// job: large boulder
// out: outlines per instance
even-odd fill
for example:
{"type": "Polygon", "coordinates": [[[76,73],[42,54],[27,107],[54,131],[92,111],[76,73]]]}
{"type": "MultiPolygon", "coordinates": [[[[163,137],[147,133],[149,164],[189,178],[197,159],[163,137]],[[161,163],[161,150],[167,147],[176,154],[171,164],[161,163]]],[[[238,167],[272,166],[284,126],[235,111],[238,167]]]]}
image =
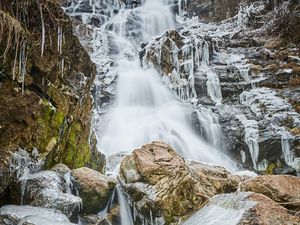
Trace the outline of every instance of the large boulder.
{"type": "Polygon", "coordinates": [[[31,203],[30,205],[35,206],[53,209],[57,210],[61,212],[67,216],[72,221],[77,221],[77,217],[81,209],[82,204],[82,200],[78,197],[68,193],[59,192],[56,190],[52,189],[48,189],[46,188],[39,192],[35,198],[31,203]]]}
{"type": "Polygon", "coordinates": [[[250,192],[238,192],[231,194],[223,194],[212,197],[207,205],[185,221],[181,225],[194,225],[215,224],[230,225],[234,224],[243,225],[295,225],[300,223],[300,217],[290,214],[285,208],[263,195],[250,192]]]}
{"type": "Polygon", "coordinates": [[[0,224],[3,225],[17,225],[21,224],[26,225],[62,225],[75,225],[69,221],[67,217],[63,214],[51,209],[42,208],[30,206],[22,206],[6,205],[8,206],[3,206],[0,210],[0,224]]]}
{"type": "Polygon", "coordinates": [[[75,189],[78,194],[82,199],[83,203],[83,213],[97,213],[106,206],[109,199],[116,185],[115,180],[100,173],[91,169],[83,167],[72,171],[71,174],[71,179],[73,183],[75,189]]]}
{"type": "Polygon", "coordinates": [[[187,162],[180,156],[168,145],[162,142],[152,142],[136,150],[130,155],[124,158],[120,167],[120,179],[125,191],[133,201],[136,209],[145,219],[150,221],[154,218],[159,218],[158,220],[163,221],[167,224],[176,221],[180,218],[193,212],[200,208],[207,202],[209,198],[215,194],[230,191],[236,191],[238,184],[238,178],[231,175],[225,169],[218,167],[214,167],[193,162],[187,162]]]}
{"type": "Polygon", "coordinates": [[[28,203],[32,201],[36,198],[40,191],[46,188],[51,189],[57,192],[63,192],[65,188],[63,177],[59,174],[55,172],[51,171],[43,171],[41,172],[25,175],[20,178],[19,185],[19,190],[21,195],[21,199],[22,203],[28,203]]]}
{"type": "Polygon", "coordinates": [[[300,211],[300,178],[298,177],[282,175],[270,176],[272,175],[266,175],[264,176],[260,176],[250,179],[246,180],[241,183],[239,187],[241,191],[249,191],[258,193],[263,194],[267,196],[276,202],[289,209],[300,211]]]}
{"type": "MultiPolygon", "coordinates": [[[[14,195],[18,198],[15,200],[22,200],[17,203],[25,204],[29,204],[33,206],[41,207],[58,210],[64,214],[73,221],[77,221],[78,215],[81,209],[82,202],[81,198],[75,196],[69,193],[65,193],[67,190],[65,181],[62,175],[54,171],[41,171],[41,172],[29,174],[23,174],[19,181],[16,185],[17,189],[16,191],[17,195],[14,195]]],[[[67,169],[59,165],[56,169],[61,168],[67,169]]]]}

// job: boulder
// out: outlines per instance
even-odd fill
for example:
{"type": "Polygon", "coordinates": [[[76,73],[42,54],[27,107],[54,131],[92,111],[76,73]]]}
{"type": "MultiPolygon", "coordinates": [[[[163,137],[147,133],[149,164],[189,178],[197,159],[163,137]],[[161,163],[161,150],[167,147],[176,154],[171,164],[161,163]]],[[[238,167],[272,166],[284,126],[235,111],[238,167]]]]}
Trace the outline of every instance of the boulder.
{"type": "Polygon", "coordinates": [[[217,193],[226,193],[235,192],[241,180],[242,179],[237,176],[232,174],[224,168],[219,166],[215,166],[189,161],[191,162],[187,162],[187,164],[192,175],[192,176],[204,186],[205,186],[207,191],[208,189],[211,194],[210,195],[210,196],[214,195],[217,193]]]}
{"type": "Polygon", "coordinates": [[[62,164],[59,164],[55,165],[52,169],[51,167],[51,171],[57,172],[58,173],[63,176],[69,172],[71,171],[66,165],[62,164]]]}
{"type": "Polygon", "coordinates": [[[256,203],[254,207],[246,211],[243,215],[238,225],[258,225],[293,225],[300,224],[300,217],[290,214],[288,210],[281,206],[264,195],[251,193],[247,199],[256,203]]]}
{"type": "Polygon", "coordinates": [[[241,183],[239,187],[241,191],[249,191],[258,193],[263,194],[267,196],[276,202],[289,209],[300,211],[300,178],[298,177],[283,175],[278,175],[274,176],[268,175],[263,176],[259,176],[251,179],[246,180],[241,183]]]}
{"type": "Polygon", "coordinates": [[[111,225],[111,223],[106,219],[102,217],[95,215],[87,215],[80,219],[81,224],[84,225],[111,225]]]}
{"type": "Polygon", "coordinates": [[[28,225],[75,225],[69,221],[67,217],[63,214],[54,210],[50,209],[43,208],[30,206],[22,206],[6,205],[8,206],[3,206],[0,210],[0,224],[3,225],[20,225],[18,224],[28,225]]]}
{"type": "Polygon", "coordinates": [[[97,213],[106,206],[111,194],[115,188],[116,184],[115,180],[89,168],[84,167],[74,170],[72,170],[71,175],[71,179],[73,183],[75,189],[78,194],[82,199],[83,203],[83,213],[97,213]]]}
{"type": "Polygon", "coordinates": [[[81,209],[82,202],[81,198],[75,196],[67,193],[59,192],[57,190],[51,189],[44,189],[38,193],[33,202],[31,202],[31,205],[36,206],[53,209],[57,210],[61,212],[67,216],[71,221],[77,221],[78,217],[77,219],[79,213],[81,209]]]}
{"type": "Polygon", "coordinates": [[[45,188],[53,190],[57,192],[63,192],[65,188],[63,177],[59,174],[53,171],[44,171],[36,173],[25,175],[27,176],[23,175],[20,179],[19,184],[19,189],[21,196],[21,201],[23,201],[23,203],[28,203],[34,200],[42,189],[46,189],[45,188]]]}
{"type": "Polygon", "coordinates": [[[136,149],[132,154],[124,158],[121,164],[119,177],[121,181],[123,188],[133,201],[138,214],[143,216],[143,218],[150,221],[154,218],[164,221],[167,224],[177,221],[178,219],[195,211],[202,207],[212,195],[229,191],[236,191],[238,183],[238,178],[231,175],[224,169],[220,167],[214,167],[193,162],[187,162],[173,150],[170,146],[165,143],[156,141],[149,144],[143,145],[140,149],[136,149]]]}
{"type": "Polygon", "coordinates": [[[250,192],[237,192],[237,193],[217,195],[211,198],[208,204],[182,223],[182,225],[198,225],[215,224],[230,225],[234,224],[243,225],[283,225],[281,224],[289,225],[300,224],[300,217],[289,214],[288,210],[278,204],[267,197],[263,195],[250,192]]]}

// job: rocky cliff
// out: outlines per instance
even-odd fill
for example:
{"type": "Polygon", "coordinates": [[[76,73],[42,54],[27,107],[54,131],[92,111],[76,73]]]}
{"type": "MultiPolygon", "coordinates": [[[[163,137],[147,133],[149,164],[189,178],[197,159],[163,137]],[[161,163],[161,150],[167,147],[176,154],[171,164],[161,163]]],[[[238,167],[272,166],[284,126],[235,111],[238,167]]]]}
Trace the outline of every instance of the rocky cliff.
{"type": "Polygon", "coordinates": [[[49,167],[59,162],[63,162],[72,168],[86,166],[97,168],[97,154],[90,146],[90,140],[95,144],[90,125],[91,119],[92,100],[90,92],[95,76],[95,67],[87,53],[81,45],[77,37],[73,35],[72,24],[69,18],[64,12],[57,0],[34,0],[18,1],[2,0],[0,4],[0,129],[0,195],[2,195],[9,185],[11,177],[9,171],[11,157],[21,148],[41,159],[46,159],[45,167],[49,167]]]}
{"type": "Polygon", "coordinates": [[[232,156],[245,167],[251,168],[269,173],[278,172],[291,172],[286,163],[299,169],[298,161],[293,159],[299,157],[299,67],[299,1],[203,1],[180,1],[182,8],[181,12],[186,21],[182,24],[182,29],[169,31],[147,44],[143,45],[142,58],[144,66],[154,65],[159,71],[165,84],[181,99],[197,106],[198,113],[193,113],[195,130],[213,144],[208,136],[217,136],[216,131],[207,131],[205,123],[207,114],[203,113],[205,107],[214,113],[222,128],[223,142],[223,149],[227,149],[232,156]],[[200,18],[191,19],[195,15],[200,18]]]}

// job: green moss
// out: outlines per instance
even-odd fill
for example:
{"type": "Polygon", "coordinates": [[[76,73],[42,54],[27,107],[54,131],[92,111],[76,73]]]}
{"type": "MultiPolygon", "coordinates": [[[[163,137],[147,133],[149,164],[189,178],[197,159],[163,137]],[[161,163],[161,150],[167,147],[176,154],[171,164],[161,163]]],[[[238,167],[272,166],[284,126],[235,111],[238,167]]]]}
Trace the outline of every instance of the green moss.
{"type": "Polygon", "coordinates": [[[58,140],[59,138],[59,133],[60,129],[64,122],[65,117],[63,113],[59,111],[54,109],[48,102],[44,100],[42,104],[42,106],[44,106],[43,114],[37,119],[39,127],[39,133],[37,137],[36,143],[33,144],[38,147],[42,153],[48,154],[52,149],[49,149],[49,143],[54,139],[58,140]]]}
{"type": "Polygon", "coordinates": [[[67,142],[65,152],[65,156],[63,159],[64,163],[72,168],[77,168],[82,167],[86,165],[86,163],[90,161],[91,155],[90,147],[88,141],[82,138],[81,139],[82,133],[82,128],[80,123],[76,122],[71,125],[69,132],[68,137],[66,141],[67,142]]]}

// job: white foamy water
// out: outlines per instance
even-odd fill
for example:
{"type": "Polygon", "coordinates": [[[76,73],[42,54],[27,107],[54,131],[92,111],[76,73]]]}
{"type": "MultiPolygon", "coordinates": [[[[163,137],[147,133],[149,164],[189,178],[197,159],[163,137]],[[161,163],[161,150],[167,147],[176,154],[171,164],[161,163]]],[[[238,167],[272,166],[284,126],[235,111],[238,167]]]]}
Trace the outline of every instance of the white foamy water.
{"type": "Polygon", "coordinates": [[[118,54],[114,56],[119,73],[117,89],[116,99],[110,110],[107,114],[105,128],[101,134],[98,134],[99,139],[99,148],[104,151],[108,156],[120,152],[131,151],[146,143],[156,140],[162,140],[168,143],[186,158],[225,166],[229,169],[233,167],[228,159],[198,136],[192,129],[189,122],[186,117],[188,112],[178,100],[174,96],[162,83],[158,72],[152,68],[142,69],[138,56],[136,53],[135,42],[136,38],[146,40],[165,31],[169,28],[174,28],[173,16],[167,4],[159,0],[151,1],[146,1],[143,6],[133,9],[126,9],[122,10],[106,24],[103,26],[111,33],[113,45],[117,46],[118,54]],[[128,30],[128,23],[133,14],[139,17],[137,24],[133,23],[141,33],[139,37],[137,37],[128,30]]]}
{"type": "Polygon", "coordinates": [[[210,199],[210,202],[205,206],[193,215],[183,223],[180,225],[234,225],[239,223],[244,213],[248,210],[256,205],[256,203],[247,199],[250,194],[249,192],[236,192],[238,193],[216,195],[210,199]]]}

